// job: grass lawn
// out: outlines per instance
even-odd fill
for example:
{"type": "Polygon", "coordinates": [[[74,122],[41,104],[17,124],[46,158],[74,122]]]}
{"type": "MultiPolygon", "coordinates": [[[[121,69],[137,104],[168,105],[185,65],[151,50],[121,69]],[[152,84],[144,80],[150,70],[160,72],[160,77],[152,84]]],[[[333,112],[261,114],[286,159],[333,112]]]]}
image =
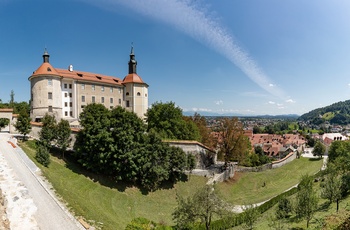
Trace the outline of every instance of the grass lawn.
{"type": "Polygon", "coordinates": [[[307,174],[313,174],[319,171],[323,163],[323,159],[319,159],[299,158],[301,159],[296,159],[290,163],[279,168],[260,172],[236,173],[235,177],[229,181],[218,184],[218,190],[223,198],[234,205],[255,204],[271,198],[285,191],[298,183],[302,175],[307,174]]]}
{"type": "MultiPolygon", "coordinates": [[[[336,211],[336,203],[329,204],[327,200],[320,198],[318,204],[318,209],[311,220],[310,223],[309,229],[334,229],[346,219],[350,217],[350,198],[349,196],[344,199],[340,201],[338,214],[336,211]]],[[[271,221],[275,216],[277,205],[276,205],[269,210],[261,215],[256,222],[253,229],[273,229],[271,225],[272,221],[271,221]]],[[[279,222],[283,224],[280,229],[306,229],[306,220],[304,219],[300,220],[296,219],[295,215],[293,212],[289,219],[279,222]]],[[[321,191],[319,182],[314,183],[314,189],[316,189],[319,197],[321,191]]],[[[238,226],[231,229],[233,230],[241,230],[243,226],[238,226]]],[[[296,195],[294,195],[288,198],[293,202],[296,195]]]]}
{"type": "MultiPolygon", "coordinates": [[[[166,188],[145,194],[137,188],[133,187],[129,187],[121,183],[117,183],[102,177],[99,178],[83,170],[80,166],[68,161],[66,162],[54,156],[51,156],[51,163],[47,169],[38,164],[44,175],[51,183],[59,196],[67,203],[76,216],[83,216],[87,221],[91,223],[95,222],[95,226],[99,226],[105,229],[125,229],[126,225],[135,217],[144,217],[157,222],[171,225],[173,224],[171,214],[176,206],[176,193],[186,196],[193,194],[196,189],[205,185],[207,179],[203,177],[191,176],[189,181],[176,183],[174,187],[166,188]]],[[[21,144],[22,148],[35,163],[34,157],[35,153],[33,140],[21,144]]]]}

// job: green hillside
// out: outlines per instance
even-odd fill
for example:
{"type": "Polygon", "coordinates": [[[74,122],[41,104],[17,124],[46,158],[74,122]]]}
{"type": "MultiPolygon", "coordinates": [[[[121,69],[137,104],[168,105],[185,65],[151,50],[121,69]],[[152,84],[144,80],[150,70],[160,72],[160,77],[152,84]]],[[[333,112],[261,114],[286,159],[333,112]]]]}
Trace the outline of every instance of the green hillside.
{"type": "Polygon", "coordinates": [[[300,121],[309,121],[314,124],[317,125],[321,124],[326,121],[328,121],[332,124],[336,124],[343,125],[350,124],[350,100],[348,100],[344,101],[338,102],[328,106],[316,109],[304,114],[297,119],[300,121]]]}

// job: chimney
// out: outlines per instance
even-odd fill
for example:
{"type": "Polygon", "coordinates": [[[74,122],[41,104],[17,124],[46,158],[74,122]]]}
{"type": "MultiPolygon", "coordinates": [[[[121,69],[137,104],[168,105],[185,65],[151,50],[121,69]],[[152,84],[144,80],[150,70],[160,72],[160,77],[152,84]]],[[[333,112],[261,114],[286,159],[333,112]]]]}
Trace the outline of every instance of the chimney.
{"type": "Polygon", "coordinates": [[[68,70],[71,72],[73,72],[73,65],[69,65],[68,70]]]}

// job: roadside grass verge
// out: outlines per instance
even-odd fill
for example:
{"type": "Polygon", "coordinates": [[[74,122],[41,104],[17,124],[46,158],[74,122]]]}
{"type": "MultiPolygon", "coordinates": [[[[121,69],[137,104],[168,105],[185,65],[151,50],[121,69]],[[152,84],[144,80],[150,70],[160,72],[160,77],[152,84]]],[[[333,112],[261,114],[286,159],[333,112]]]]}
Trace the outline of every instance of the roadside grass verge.
{"type": "Polygon", "coordinates": [[[92,225],[106,229],[125,229],[126,225],[134,218],[139,217],[144,217],[161,224],[172,225],[173,223],[171,214],[177,205],[176,198],[176,193],[186,197],[192,194],[200,187],[205,185],[207,178],[191,175],[188,181],[181,181],[172,186],[165,187],[156,191],[146,193],[138,188],[114,181],[102,176],[97,176],[86,171],[77,164],[69,160],[69,155],[67,154],[67,159],[63,160],[55,156],[51,155],[51,163],[48,168],[44,167],[36,162],[34,158],[35,154],[35,145],[34,141],[28,141],[20,144],[21,148],[25,151],[30,158],[41,170],[43,174],[52,185],[58,195],[66,203],[75,216],[82,216],[92,225]]]}
{"type": "Polygon", "coordinates": [[[305,158],[301,157],[300,159],[296,159],[280,168],[268,170],[261,172],[257,172],[237,173],[239,178],[236,182],[234,178],[226,182],[217,185],[220,196],[225,200],[235,205],[240,205],[253,204],[265,201],[285,191],[298,183],[302,175],[307,174],[311,175],[319,171],[323,163],[323,159],[305,158]]]}

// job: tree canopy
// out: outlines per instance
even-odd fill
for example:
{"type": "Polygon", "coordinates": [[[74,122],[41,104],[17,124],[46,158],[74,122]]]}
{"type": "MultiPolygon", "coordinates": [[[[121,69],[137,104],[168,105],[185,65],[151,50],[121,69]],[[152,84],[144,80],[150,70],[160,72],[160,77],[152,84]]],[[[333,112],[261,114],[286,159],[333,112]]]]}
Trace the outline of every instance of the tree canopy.
{"type": "Polygon", "coordinates": [[[84,109],[80,116],[82,129],[77,135],[77,139],[75,144],[76,156],[78,160],[84,167],[97,173],[102,173],[114,177],[115,179],[138,184],[149,190],[155,189],[161,185],[164,181],[175,181],[182,176],[187,163],[186,155],[181,149],[172,147],[167,144],[162,142],[158,134],[153,129],[146,133],[146,126],[142,120],[134,113],[128,111],[121,107],[117,107],[111,110],[106,109],[102,104],[89,104],[84,109]]]}
{"type": "Polygon", "coordinates": [[[146,114],[148,126],[148,131],[153,130],[159,134],[161,138],[167,139],[190,140],[195,140],[200,141],[200,134],[198,128],[195,124],[192,119],[185,119],[182,113],[182,109],[178,107],[172,102],[165,103],[159,102],[155,102],[148,110],[146,114]]]}
{"type": "Polygon", "coordinates": [[[7,118],[0,118],[0,132],[1,130],[1,129],[5,128],[10,122],[11,121],[7,118]]]}
{"type": "Polygon", "coordinates": [[[26,135],[30,133],[31,129],[32,128],[30,123],[31,121],[31,119],[28,113],[25,109],[22,109],[18,116],[17,121],[14,125],[16,129],[19,133],[23,135],[23,140],[25,140],[26,135]]]}

